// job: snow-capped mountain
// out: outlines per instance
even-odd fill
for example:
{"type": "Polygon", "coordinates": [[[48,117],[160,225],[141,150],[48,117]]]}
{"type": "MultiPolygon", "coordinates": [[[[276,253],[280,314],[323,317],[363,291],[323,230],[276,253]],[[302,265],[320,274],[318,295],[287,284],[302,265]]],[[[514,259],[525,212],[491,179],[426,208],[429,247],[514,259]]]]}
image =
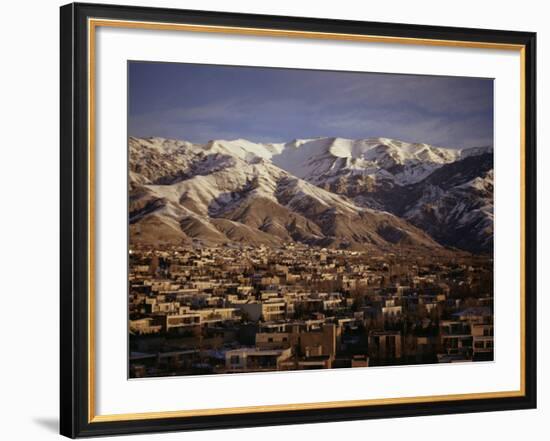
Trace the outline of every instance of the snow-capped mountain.
{"type": "Polygon", "coordinates": [[[442,247],[428,235],[408,222],[390,213],[360,206],[347,197],[323,189],[278,166],[273,158],[283,155],[288,146],[284,144],[257,144],[242,140],[230,141],[215,141],[202,145],[156,138],[148,139],[130,138],[130,217],[132,241],[138,243],[190,243],[197,240],[209,244],[234,243],[280,245],[292,241],[322,246],[391,251],[396,249],[421,248],[442,251],[442,247]]]}
{"type": "Polygon", "coordinates": [[[380,180],[390,180],[400,185],[408,185],[413,184],[425,178],[439,167],[466,157],[479,155],[491,151],[489,147],[479,147],[467,149],[454,149],[431,146],[427,144],[411,143],[385,138],[374,138],[354,140],[341,138],[316,138],[312,139],[298,139],[288,143],[269,144],[255,143],[241,139],[230,141],[213,141],[209,144],[217,149],[227,151],[244,159],[255,157],[266,159],[295,176],[316,184],[323,183],[345,175],[371,176],[380,180]]]}
{"type": "Polygon", "coordinates": [[[392,181],[400,185],[412,184],[426,177],[437,168],[447,163],[453,162],[461,155],[461,151],[457,150],[433,147],[426,144],[414,144],[383,138],[375,138],[356,140],[337,138],[322,138],[314,140],[300,141],[287,144],[281,154],[273,156],[272,161],[281,167],[297,176],[317,184],[329,182],[343,176],[371,176],[375,179],[392,181]]]}
{"type": "Polygon", "coordinates": [[[458,151],[455,161],[437,165],[429,164],[434,170],[422,179],[403,184],[392,178],[382,178],[378,175],[354,173],[340,173],[336,178],[316,179],[317,185],[329,191],[346,196],[359,205],[388,211],[407,220],[425,231],[443,245],[456,247],[475,252],[491,252],[493,243],[493,184],[492,180],[493,160],[492,150],[488,148],[475,148],[458,151]]]}
{"type": "Polygon", "coordinates": [[[160,226],[167,241],[200,239],[214,243],[235,242],[278,244],[294,240],[325,246],[367,247],[390,248],[397,243],[410,246],[439,247],[426,233],[442,244],[477,252],[492,250],[493,197],[492,148],[451,149],[381,138],[354,140],[339,138],[322,138],[295,140],[288,143],[254,143],[243,139],[212,141],[203,145],[159,138],[130,138],[130,196],[132,229],[139,233],[139,240],[154,240],[160,226]]]}
{"type": "Polygon", "coordinates": [[[404,206],[396,213],[427,232],[441,243],[474,252],[490,252],[493,248],[493,226],[494,218],[493,199],[494,183],[492,155],[487,153],[477,156],[471,156],[441,168],[424,180],[404,190],[411,195],[409,204],[404,206]]]}

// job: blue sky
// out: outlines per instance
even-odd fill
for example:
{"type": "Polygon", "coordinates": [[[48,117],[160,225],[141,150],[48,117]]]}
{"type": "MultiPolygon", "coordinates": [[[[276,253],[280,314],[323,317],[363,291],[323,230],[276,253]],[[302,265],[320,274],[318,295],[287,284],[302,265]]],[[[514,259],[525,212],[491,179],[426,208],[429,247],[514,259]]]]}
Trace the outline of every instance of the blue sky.
{"type": "Polygon", "coordinates": [[[460,148],[493,144],[493,79],[365,73],[187,64],[180,63],[129,62],[129,135],[142,137],[153,136],[181,139],[202,143],[215,139],[230,139],[243,138],[259,142],[280,142],[320,136],[355,138],[386,137],[412,142],[426,142],[434,145],[460,148]]]}

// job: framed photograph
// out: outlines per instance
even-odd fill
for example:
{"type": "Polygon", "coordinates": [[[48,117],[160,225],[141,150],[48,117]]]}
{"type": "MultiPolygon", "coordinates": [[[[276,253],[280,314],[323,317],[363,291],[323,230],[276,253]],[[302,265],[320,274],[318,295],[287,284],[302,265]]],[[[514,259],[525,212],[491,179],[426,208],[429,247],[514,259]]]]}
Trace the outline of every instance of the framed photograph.
{"type": "Polygon", "coordinates": [[[253,426],[534,408],[536,404],[535,33],[72,3],[61,7],[61,434],[70,437],[253,426]]]}

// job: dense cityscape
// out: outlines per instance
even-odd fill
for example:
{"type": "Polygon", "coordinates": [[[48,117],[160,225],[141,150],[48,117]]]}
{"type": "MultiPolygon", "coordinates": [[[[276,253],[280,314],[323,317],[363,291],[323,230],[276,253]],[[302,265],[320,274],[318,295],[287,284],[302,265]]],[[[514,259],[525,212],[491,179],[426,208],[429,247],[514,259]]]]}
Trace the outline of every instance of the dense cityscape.
{"type": "Polygon", "coordinates": [[[360,367],[436,363],[488,361],[493,359],[493,261],[488,257],[464,253],[433,255],[427,254],[388,253],[380,254],[363,251],[314,247],[298,243],[287,243],[280,247],[223,245],[212,247],[197,246],[134,247],[130,250],[129,271],[129,316],[130,350],[129,377],[134,378],[160,376],[360,367]]]}

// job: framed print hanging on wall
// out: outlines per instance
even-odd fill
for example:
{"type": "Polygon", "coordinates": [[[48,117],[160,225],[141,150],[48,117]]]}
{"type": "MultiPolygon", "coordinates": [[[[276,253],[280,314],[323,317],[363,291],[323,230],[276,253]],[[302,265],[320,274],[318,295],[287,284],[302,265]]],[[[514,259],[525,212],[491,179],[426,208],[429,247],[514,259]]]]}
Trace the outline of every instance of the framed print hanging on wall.
{"type": "Polygon", "coordinates": [[[61,8],[61,433],[70,437],[266,425],[529,408],[535,407],[535,292],[535,37],[533,33],[72,3],[61,8]]]}

